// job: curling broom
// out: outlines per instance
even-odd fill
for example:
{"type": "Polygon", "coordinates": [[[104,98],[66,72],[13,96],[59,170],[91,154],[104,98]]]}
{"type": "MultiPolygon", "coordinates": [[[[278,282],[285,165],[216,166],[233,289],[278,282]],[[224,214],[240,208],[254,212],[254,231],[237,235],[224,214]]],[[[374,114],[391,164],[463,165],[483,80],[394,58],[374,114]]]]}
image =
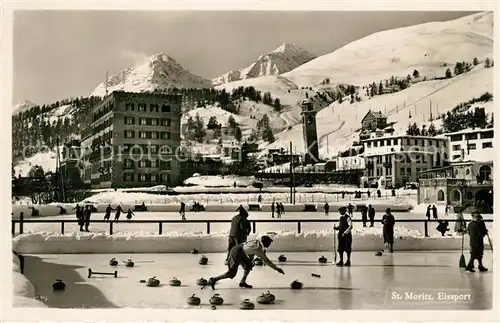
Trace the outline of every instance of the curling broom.
{"type": "Polygon", "coordinates": [[[466,266],[466,262],[465,257],[463,252],[464,248],[464,237],[465,233],[462,233],[461,253],[461,256],[459,262],[459,268],[465,268],[466,266]]]}

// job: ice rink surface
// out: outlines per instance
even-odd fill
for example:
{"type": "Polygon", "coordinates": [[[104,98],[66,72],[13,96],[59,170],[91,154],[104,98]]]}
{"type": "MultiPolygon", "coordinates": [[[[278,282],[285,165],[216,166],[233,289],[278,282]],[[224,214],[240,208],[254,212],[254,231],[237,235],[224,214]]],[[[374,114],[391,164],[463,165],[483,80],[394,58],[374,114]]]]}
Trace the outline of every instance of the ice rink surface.
{"type": "MultiPolygon", "coordinates": [[[[132,223],[120,222],[113,225],[113,232],[145,232],[158,233],[158,223],[132,223]]],[[[287,220],[328,219],[337,221],[339,217],[338,212],[332,212],[327,216],[322,212],[286,212],[280,220],[287,220]]],[[[200,231],[206,233],[206,223],[164,223],[162,232],[193,232],[200,231]]],[[[275,218],[277,222],[271,223],[256,223],[256,232],[275,231],[288,231],[297,232],[297,223],[291,222],[287,223],[275,218]]],[[[229,220],[237,213],[236,212],[202,212],[198,213],[186,212],[186,220],[209,220],[222,219],[229,220]]],[[[182,220],[177,212],[137,212],[132,219],[151,220],[182,220]]],[[[24,232],[54,232],[59,233],[61,229],[60,223],[24,223],[24,232]]],[[[303,222],[301,225],[302,231],[332,230],[334,223],[311,223],[303,222]]],[[[395,220],[415,219],[426,220],[425,214],[416,212],[394,212],[395,220]]],[[[408,223],[397,222],[395,226],[424,232],[424,222],[416,222],[408,223]]],[[[211,233],[228,232],[231,224],[227,223],[211,223],[211,233]]],[[[90,232],[109,232],[109,223],[95,223],[90,225],[90,232]]],[[[248,219],[272,219],[270,212],[254,212],[250,211],[248,219]]],[[[35,218],[42,220],[61,220],[65,219],[76,220],[75,214],[49,217],[35,218]]],[[[78,231],[77,223],[66,225],[65,232],[78,231]]],[[[375,218],[375,227],[381,227],[382,212],[378,212],[375,218]]],[[[430,234],[436,234],[436,224],[432,222],[428,225],[430,234]]],[[[102,220],[104,213],[94,213],[91,218],[102,220]]],[[[447,216],[441,215],[439,219],[455,219],[455,215],[451,213],[447,216]]],[[[361,214],[355,211],[353,219],[361,219],[361,214]]],[[[362,227],[362,222],[357,222],[353,224],[355,228],[362,227]]],[[[453,230],[454,222],[450,222],[450,234],[453,230]]],[[[126,220],[125,214],[121,214],[120,221],[126,220]]],[[[494,223],[486,223],[487,228],[491,228],[494,223]]],[[[484,219],[490,219],[492,215],[485,215],[484,219]]],[[[465,220],[470,220],[470,215],[465,215],[465,220]]],[[[28,216],[26,220],[36,219],[28,216]]],[[[18,224],[15,230],[19,230],[18,224]]]]}
{"type": "Polygon", "coordinates": [[[136,254],[26,255],[25,274],[34,285],[36,290],[49,307],[62,308],[152,308],[177,309],[200,308],[210,309],[209,299],[215,291],[224,298],[224,304],[216,309],[237,309],[240,302],[247,297],[254,302],[257,310],[298,309],[306,310],[323,309],[385,309],[470,310],[492,309],[493,276],[492,253],[486,250],[484,264],[491,270],[485,273],[467,273],[458,268],[460,252],[398,252],[377,257],[371,252],[354,252],[352,256],[352,267],[337,267],[332,265],[333,254],[323,254],[329,259],[327,264],[317,263],[321,253],[287,253],[287,263],[277,263],[278,254],[272,252],[272,245],[268,256],[286,272],[284,276],[267,267],[254,267],[247,281],[254,289],[242,289],[237,286],[242,273],[241,266],[236,279],[219,281],[214,292],[208,287],[202,290],[196,284],[196,279],[216,276],[226,271],[225,254],[206,254],[209,260],[208,265],[203,266],[198,264],[199,255],[185,254],[136,254]],[[273,305],[256,304],[256,297],[269,290],[277,297],[273,305]],[[88,267],[94,271],[113,272],[118,269],[118,278],[103,276],[87,277],[88,267]],[[58,277],[68,285],[65,292],[53,292],[51,285],[58,277]],[[139,281],[155,276],[161,281],[160,287],[148,287],[139,281]],[[201,305],[197,307],[187,306],[186,299],[193,294],[201,297],[201,305]],[[297,279],[304,284],[302,290],[290,290],[290,283],[297,279]],[[174,276],[183,282],[180,287],[171,287],[168,283],[174,276]],[[126,268],[121,261],[130,258],[136,262],[133,268],[126,268]],[[115,256],[120,262],[118,267],[108,266],[108,260],[115,256]],[[456,298],[458,294],[459,300],[441,299],[446,296],[456,298]],[[320,278],[312,277],[312,273],[320,274],[320,278]]]}

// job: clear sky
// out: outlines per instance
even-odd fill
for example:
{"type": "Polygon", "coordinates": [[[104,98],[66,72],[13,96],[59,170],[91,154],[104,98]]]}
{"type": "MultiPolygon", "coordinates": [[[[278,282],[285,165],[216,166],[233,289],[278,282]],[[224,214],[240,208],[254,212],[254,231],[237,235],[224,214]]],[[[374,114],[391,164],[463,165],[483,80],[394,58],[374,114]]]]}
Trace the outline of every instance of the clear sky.
{"type": "Polygon", "coordinates": [[[293,42],[318,56],[328,53],[352,41],[378,31],[433,21],[445,21],[468,15],[474,12],[342,12],[336,11],[324,12],[219,11],[76,11],[20,11],[15,13],[14,28],[14,89],[13,98],[14,104],[26,99],[38,104],[51,103],[60,99],[88,95],[104,80],[106,69],[112,75],[158,52],[164,52],[178,61],[183,67],[200,76],[211,79],[231,70],[248,66],[260,55],[276,48],[284,42],[293,42]]]}

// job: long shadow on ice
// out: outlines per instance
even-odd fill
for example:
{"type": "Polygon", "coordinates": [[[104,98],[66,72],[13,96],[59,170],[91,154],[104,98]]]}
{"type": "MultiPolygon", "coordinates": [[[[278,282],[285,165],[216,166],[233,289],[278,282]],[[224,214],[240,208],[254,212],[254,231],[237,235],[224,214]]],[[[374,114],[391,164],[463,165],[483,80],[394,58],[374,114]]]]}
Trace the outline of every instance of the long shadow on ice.
{"type": "Polygon", "coordinates": [[[109,301],[100,290],[86,282],[86,277],[83,277],[75,270],[83,267],[49,262],[36,256],[25,256],[25,269],[24,274],[33,284],[37,293],[42,297],[46,298],[45,302],[49,307],[62,308],[116,308],[119,307],[109,301]],[[53,282],[58,278],[62,279],[66,284],[66,290],[61,292],[54,292],[52,289],[53,282]]]}

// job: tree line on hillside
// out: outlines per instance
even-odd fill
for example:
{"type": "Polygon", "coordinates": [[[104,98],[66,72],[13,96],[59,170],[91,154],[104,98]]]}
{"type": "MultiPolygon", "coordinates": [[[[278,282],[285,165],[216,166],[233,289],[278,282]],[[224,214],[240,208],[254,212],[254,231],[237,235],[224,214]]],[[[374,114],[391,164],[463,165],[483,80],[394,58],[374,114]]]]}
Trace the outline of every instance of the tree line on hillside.
{"type": "MultiPolygon", "coordinates": [[[[480,64],[480,60],[476,57],[475,56],[471,62],[466,61],[456,62],[454,66],[453,71],[449,68],[446,69],[444,78],[447,79],[469,72],[472,68],[474,66],[476,66],[480,64]]],[[[494,63],[492,59],[488,58],[486,58],[484,64],[484,68],[490,68],[494,66],[494,63]]],[[[446,62],[441,66],[447,66],[446,62]]],[[[435,79],[443,79],[438,77],[435,79]]]]}

